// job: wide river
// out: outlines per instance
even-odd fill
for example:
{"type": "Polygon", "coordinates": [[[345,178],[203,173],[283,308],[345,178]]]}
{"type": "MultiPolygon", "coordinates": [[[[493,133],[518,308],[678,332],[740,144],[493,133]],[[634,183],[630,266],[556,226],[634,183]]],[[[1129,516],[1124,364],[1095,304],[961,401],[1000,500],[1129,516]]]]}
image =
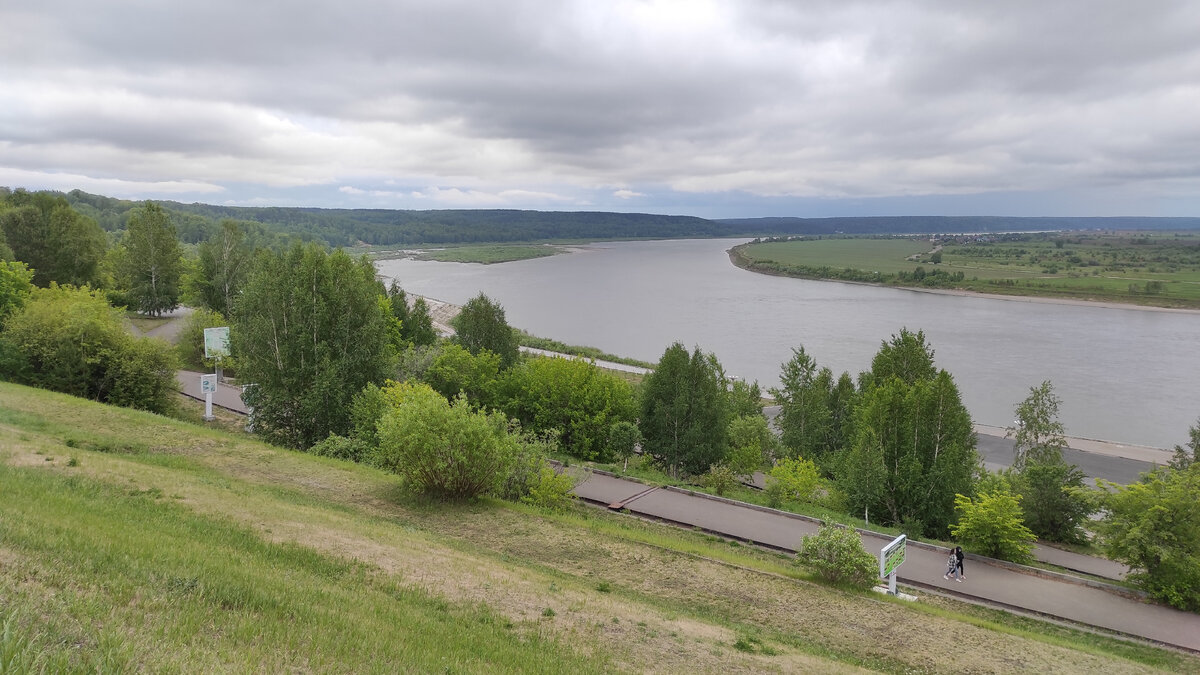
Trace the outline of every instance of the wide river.
{"type": "Polygon", "coordinates": [[[952,373],[977,424],[1011,425],[1014,407],[1028,395],[1030,387],[1049,379],[1062,400],[1061,417],[1069,435],[1167,448],[1186,441],[1188,428],[1200,418],[1200,313],[1058,304],[951,295],[768,276],[741,270],[730,263],[725,251],[745,239],[596,242],[569,254],[495,265],[386,260],[376,263],[382,276],[396,278],[406,291],[460,305],[482,291],[504,306],[509,324],[536,335],[654,362],[675,341],[716,354],[728,374],[777,387],[781,366],[801,344],[822,366],[854,375],[868,368],[881,343],[902,328],[924,331],[938,366],[952,373]]]}

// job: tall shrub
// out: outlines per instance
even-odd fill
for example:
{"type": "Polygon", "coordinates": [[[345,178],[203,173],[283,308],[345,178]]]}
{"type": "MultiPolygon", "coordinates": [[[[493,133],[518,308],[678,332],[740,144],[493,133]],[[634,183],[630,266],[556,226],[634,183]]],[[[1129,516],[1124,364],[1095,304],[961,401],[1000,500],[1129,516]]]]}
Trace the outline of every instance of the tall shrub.
{"type": "Polygon", "coordinates": [[[19,363],[19,369],[5,375],[11,380],[104,402],[163,413],[173,409],[176,360],[169,344],[148,338],[135,338],[126,331],[123,314],[110,306],[101,291],[59,286],[52,282],[49,288],[33,290],[27,302],[4,323],[5,364],[19,363]]]}
{"type": "Polygon", "coordinates": [[[402,476],[414,490],[443,498],[464,499],[492,493],[500,487],[520,449],[519,440],[508,433],[508,420],[502,414],[477,411],[461,396],[450,402],[427,385],[402,383],[389,386],[396,406],[384,414],[378,424],[379,444],[373,455],[376,465],[402,476]]]}

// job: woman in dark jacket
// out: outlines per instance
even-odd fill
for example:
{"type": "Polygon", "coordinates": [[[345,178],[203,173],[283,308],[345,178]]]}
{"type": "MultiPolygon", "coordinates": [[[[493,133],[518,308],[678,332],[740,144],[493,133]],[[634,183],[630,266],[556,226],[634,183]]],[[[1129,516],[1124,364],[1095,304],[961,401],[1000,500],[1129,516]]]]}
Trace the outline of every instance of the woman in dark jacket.
{"type": "Polygon", "coordinates": [[[955,551],[955,556],[957,560],[957,574],[956,578],[960,583],[965,577],[964,568],[963,566],[964,554],[961,546],[956,546],[955,551]]]}

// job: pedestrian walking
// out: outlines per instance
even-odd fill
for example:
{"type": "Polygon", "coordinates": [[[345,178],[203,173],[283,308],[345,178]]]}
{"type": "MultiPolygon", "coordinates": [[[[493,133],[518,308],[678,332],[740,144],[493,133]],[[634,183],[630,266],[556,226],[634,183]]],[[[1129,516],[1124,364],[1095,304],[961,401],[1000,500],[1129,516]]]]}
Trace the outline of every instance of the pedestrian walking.
{"type": "Polygon", "coordinates": [[[948,580],[951,576],[956,574],[957,566],[957,558],[954,550],[951,550],[947,562],[947,570],[943,578],[948,580]]]}
{"type": "Polygon", "coordinates": [[[956,580],[960,582],[965,579],[965,574],[963,565],[964,555],[963,550],[961,546],[955,546],[954,557],[956,561],[956,580]]]}

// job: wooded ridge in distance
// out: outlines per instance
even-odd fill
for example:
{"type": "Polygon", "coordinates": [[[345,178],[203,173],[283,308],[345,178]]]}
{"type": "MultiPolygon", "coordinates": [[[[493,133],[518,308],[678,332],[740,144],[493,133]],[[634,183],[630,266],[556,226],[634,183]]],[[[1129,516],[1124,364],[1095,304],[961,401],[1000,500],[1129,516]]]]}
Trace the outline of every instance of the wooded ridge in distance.
{"type": "MultiPolygon", "coordinates": [[[[1180,218],[1133,217],[1057,217],[1035,218],[992,216],[886,216],[818,218],[759,218],[712,220],[689,216],[583,211],[539,211],[494,209],[462,210],[329,209],[296,207],[245,207],[159,201],[176,226],[183,243],[202,242],[223,218],[254,224],[271,233],[338,246],[368,245],[389,246],[584,239],[695,238],[843,233],[848,234],[980,232],[1101,229],[1154,230],[1200,229],[1200,217],[1180,218]]],[[[73,190],[63,195],[79,213],[93,218],[107,231],[123,230],[129,214],[139,203],[73,190]]]]}

